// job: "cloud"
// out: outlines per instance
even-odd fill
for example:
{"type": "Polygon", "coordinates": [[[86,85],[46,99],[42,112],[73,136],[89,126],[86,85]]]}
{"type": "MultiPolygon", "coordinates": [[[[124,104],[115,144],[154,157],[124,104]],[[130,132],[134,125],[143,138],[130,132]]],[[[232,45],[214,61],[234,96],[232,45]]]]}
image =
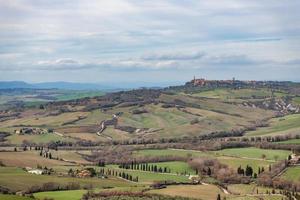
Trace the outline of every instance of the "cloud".
{"type": "Polygon", "coordinates": [[[170,0],[158,1],[151,1],[117,0],[105,1],[91,0],[87,1],[55,0],[51,1],[21,0],[8,1],[0,0],[0,71],[36,71],[41,74],[50,71],[92,71],[89,73],[98,73],[102,70],[111,70],[115,73],[126,70],[135,76],[135,71],[184,70],[209,70],[213,69],[222,76],[224,69],[230,70],[234,73],[239,69],[240,73],[248,73],[242,71],[250,67],[258,69],[277,66],[281,71],[297,68],[300,51],[300,25],[298,9],[300,5],[298,1],[267,1],[255,0],[251,1],[235,0],[221,1],[217,0],[205,1],[194,0],[188,1],[174,1],[170,0]]]}
{"type": "MultiPolygon", "coordinates": [[[[279,64],[275,61],[258,60],[252,59],[244,55],[212,55],[202,52],[179,53],[169,54],[164,52],[164,53],[155,55],[151,54],[136,58],[104,60],[96,60],[85,62],[70,58],[61,58],[53,60],[44,60],[29,64],[23,64],[23,66],[32,66],[28,68],[24,67],[21,70],[44,70],[49,71],[62,70],[66,71],[71,70],[103,70],[123,71],[130,70],[154,71],[165,70],[173,70],[214,68],[225,68],[227,69],[254,66],[258,67],[265,64],[279,64]]],[[[295,60],[285,62],[281,62],[280,64],[293,63],[295,60]]]]}
{"type": "Polygon", "coordinates": [[[202,52],[182,53],[176,52],[175,54],[174,52],[172,53],[155,54],[151,54],[145,55],[141,58],[144,60],[191,60],[198,59],[202,58],[205,54],[202,52]]]}

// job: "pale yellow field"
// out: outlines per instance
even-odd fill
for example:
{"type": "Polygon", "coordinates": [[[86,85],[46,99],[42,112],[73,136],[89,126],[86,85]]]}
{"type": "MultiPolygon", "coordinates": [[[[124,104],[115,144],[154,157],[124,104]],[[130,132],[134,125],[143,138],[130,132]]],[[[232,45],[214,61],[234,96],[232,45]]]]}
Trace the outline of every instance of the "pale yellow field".
{"type": "Polygon", "coordinates": [[[168,186],[167,188],[149,191],[148,193],[159,194],[164,195],[177,196],[193,198],[207,200],[214,200],[216,199],[218,194],[222,195],[220,197],[227,196],[227,195],[223,193],[223,191],[216,186],[214,185],[178,185],[176,186],[168,186]]]}
{"type": "Polygon", "coordinates": [[[73,165],[68,162],[61,161],[52,159],[49,159],[39,156],[39,151],[26,151],[24,152],[0,152],[0,161],[1,161],[7,166],[26,167],[37,167],[38,164],[42,166],[46,166],[49,167],[59,165],[73,165]]]}
{"type": "Polygon", "coordinates": [[[5,121],[1,123],[1,127],[5,127],[19,125],[31,125],[35,126],[48,125],[54,126],[61,125],[62,123],[78,119],[79,116],[83,117],[88,115],[88,113],[86,112],[71,112],[69,113],[65,113],[55,116],[37,116],[33,115],[21,118],[5,121]]]}

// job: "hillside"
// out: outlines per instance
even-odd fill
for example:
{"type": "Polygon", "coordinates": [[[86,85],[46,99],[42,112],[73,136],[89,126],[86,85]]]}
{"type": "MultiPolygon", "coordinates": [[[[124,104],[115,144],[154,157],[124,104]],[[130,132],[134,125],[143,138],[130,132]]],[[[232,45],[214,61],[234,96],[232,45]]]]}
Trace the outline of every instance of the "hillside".
{"type": "MultiPolygon", "coordinates": [[[[242,136],[248,131],[252,131],[249,135],[258,135],[253,131],[260,127],[272,125],[272,118],[295,113],[299,113],[299,105],[294,100],[299,95],[292,92],[293,87],[288,84],[279,86],[257,86],[247,85],[240,88],[226,86],[212,85],[208,87],[192,86],[173,87],[162,89],[142,89],[110,93],[103,96],[93,97],[71,100],[40,103],[28,108],[2,111],[0,117],[0,130],[11,134],[5,138],[5,142],[20,144],[25,140],[34,143],[60,141],[85,141],[104,142],[114,140],[121,141],[133,139],[156,139],[204,137],[237,136],[242,136]],[[32,131],[24,134],[17,133],[26,128],[33,128],[49,130],[42,134],[37,134],[32,131]],[[284,90],[281,88],[289,88],[284,90]]],[[[55,97],[62,99],[64,97],[55,97]]],[[[298,128],[294,126],[290,128],[298,128]]]]}
{"type": "Polygon", "coordinates": [[[300,191],[295,163],[299,162],[297,153],[300,149],[299,142],[299,84],[287,82],[245,83],[246,82],[210,81],[196,85],[188,83],[184,85],[159,89],[140,89],[102,94],[94,91],[71,91],[47,89],[10,89],[2,99],[9,99],[9,92],[15,93],[10,98],[18,97],[21,101],[40,98],[29,105],[16,104],[11,107],[6,107],[0,113],[0,192],[0,198],[23,199],[34,197],[40,199],[51,198],[57,200],[64,199],[119,199],[120,197],[128,199],[216,199],[217,194],[226,199],[275,199],[299,198],[298,193],[291,192],[290,188],[300,191]]]}

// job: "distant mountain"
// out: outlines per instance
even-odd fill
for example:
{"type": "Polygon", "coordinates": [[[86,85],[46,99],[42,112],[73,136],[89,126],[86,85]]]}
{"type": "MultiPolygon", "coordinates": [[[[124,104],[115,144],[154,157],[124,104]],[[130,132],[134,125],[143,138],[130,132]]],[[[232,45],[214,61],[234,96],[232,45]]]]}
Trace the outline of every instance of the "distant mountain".
{"type": "Polygon", "coordinates": [[[114,91],[123,90],[146,87],[147,88],[159,88],[166,87],[172,85],[177,85],[180,83],[176,82],[160,82],[156,83],[148,82],[112,82],[103,84],[101,83],[85,83],[63,82],[52,82],[32,83],[28,83],[21,81],[0,81],[0,89],[14,89],[18,88],[41,89],[55,89],[76,90],[99,90],[114,91]]]}
{"type": "Polygon", "coordinates": [[[64,82],[46,82],[42,83],[39,83],[33,84],[36,88],[47,89],[51,89],[55,88],[57,89],[76,90],[112,90],[117,89],[114,87],[101,84],[93,83],[82,83],[64,82]]]}
{"type": "Polygon", "coordinates": [[[8,89],[23,88],[35,88],[35,86],[31,84],[21,81],[0,81],[0,89],[8,89]]]}
{"type": "Polygon", "coordinates": [[[21,81],[0,81],[0,89],[56,89],[75,90],[114,90],[117,88],[116,87],[93,83],[82,83],[62,82],[53,82],[33,83],[28,83],[21,81]]]}

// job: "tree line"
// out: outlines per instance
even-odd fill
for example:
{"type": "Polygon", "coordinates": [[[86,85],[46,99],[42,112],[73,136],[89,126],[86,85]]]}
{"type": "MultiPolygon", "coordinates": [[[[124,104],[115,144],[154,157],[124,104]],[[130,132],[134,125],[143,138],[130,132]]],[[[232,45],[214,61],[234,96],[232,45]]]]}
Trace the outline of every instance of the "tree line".
{"type": "Polygon", "coordinates": [[[154,164],[142,163],[141,164],[134,161],[133,160],[130,164],[126,163],[123,163],[119,165],[119,168],[126,169],[137,170],[146,171],[162,173],[171,173],[171,169],[167,167],[160,167],[154,164]]]}

